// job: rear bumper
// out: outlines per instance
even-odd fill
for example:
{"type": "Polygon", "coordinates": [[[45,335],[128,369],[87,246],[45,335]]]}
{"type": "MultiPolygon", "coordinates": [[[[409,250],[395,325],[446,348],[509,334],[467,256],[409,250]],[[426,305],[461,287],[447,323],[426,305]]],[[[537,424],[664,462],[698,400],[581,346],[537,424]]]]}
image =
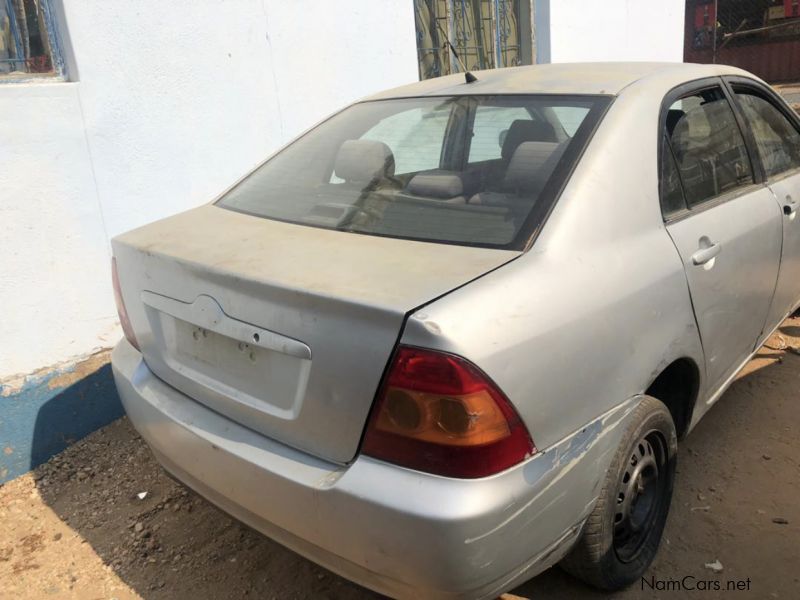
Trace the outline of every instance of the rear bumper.
{"type": "Polygon", "coordinates": [[[163,466],[174,476],[230,514],[309,559],[364,586],[395,597],[458,598],[490,598],[554,564],[569,549],[591,507],[626,413],[623,406],[552,448],[501,474],[480,480],[459,480],[423,474],[361,456],[347,467],[335,465],[290,448],[228,420],[172,388],[153,375],[135,349],[123,339],[111,355],[115,380],[128,416],[163,466]]]}

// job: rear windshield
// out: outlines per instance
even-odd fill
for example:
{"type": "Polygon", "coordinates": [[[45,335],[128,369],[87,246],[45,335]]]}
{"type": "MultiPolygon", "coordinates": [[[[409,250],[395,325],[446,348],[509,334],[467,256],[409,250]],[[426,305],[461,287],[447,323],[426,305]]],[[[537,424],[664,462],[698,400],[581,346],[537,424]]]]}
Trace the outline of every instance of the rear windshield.
{"type": "Polygon", "coordinates": [[[448,243],[507,248],[522,247],[544,218],[609,101],[599,96],[540,96],[488,96],[430,97],[373,101],[356,104],[328,119],[273,156],[219,200],[219,206],[275,220],[358,233],[448,243]]]}

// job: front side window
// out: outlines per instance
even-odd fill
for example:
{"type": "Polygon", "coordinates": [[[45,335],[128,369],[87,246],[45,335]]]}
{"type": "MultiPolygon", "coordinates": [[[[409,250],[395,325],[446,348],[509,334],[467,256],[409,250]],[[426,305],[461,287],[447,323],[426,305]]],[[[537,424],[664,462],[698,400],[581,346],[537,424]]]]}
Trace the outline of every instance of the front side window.
{"type": "Polygon", "coordinates": [[[744,88],[735,90],[737,101],[752,131],[761,161],[767,177],[775,176],[787,171],[800,167],[800,134],[794,126],[783,113],[770,102],[759,95],[744,88]]]}
{"type": "Polygon", "coordinates": [[[338,113],[272,157],[218,201],[219,206],[271,219],[358,233],[441,242],[496,247],[520,247],[526,231],[537,227],[592,131],[610,99],[600,96],[462,96],[411,98],[363,102],[338,113]],[[557,115],[569,115],[571,136],[557,115]]]}
{"type": "Polygon", "coordinates": [[[676,100],[669,108],[666,117],[666,133],[679,174],[688,207],[692,207],[753,182],[753,174],[743,137],[734,116],[733,111],[720,87],[712,87],[676,100]]]}

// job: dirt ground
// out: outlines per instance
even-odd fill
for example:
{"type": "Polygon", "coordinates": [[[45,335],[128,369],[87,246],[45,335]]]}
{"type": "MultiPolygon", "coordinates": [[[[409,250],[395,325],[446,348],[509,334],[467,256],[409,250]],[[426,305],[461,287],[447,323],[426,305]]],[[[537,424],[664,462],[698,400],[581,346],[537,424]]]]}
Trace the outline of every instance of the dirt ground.
{"type": "MultiPolygon", "coordinates": [[[[0,487],[0,598],[178,599],[187,598],[307,598],[366,599],[378,596],[315,565],[241,525],[164,475],[125,418],[87,437],[33,472],[0,487]]],[[[648,575],[674,591],[656,591],[640,583],[613,598],[800,598],[800,590],[800,358],[800,317],[788,320],[680,448],[677,488],[662,547],[648,575]],[[669,582],[685,578],[696,587],[706,580],[719,581],[723,591],[675,591],[669,582]],[[723,592],[730,579],[750,588],[730,595],[723,592]],[[719,560],[723,571],[717,574],[704,565],[719,560]]],[[[555,568],[512,591],[525,598],[605,598],[555,568]]]]}

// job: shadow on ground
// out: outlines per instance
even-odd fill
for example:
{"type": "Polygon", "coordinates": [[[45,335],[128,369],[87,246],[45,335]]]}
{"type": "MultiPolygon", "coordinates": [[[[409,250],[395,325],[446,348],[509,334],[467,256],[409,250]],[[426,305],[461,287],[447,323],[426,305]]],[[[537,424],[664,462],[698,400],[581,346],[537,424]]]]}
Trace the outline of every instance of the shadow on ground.
{"type": "MultiPolygon", "coordinates": [[[[319,598],[364,599],[378,596],[332,574],[241,525],[164,475],[125,418],[95,433],[34,471],[39,495],[56,515],[87,542],[116,575],[143,598],[319,598]]],[[[800,597],[797,568],[800,563],[800,517],[797,499],[800,495],[800,452],[798,387],[800,383],[800,355],[765,347],[680,448],[677,488],[662,547],[649,575],[656,587],[661,580],[720,581],[722,592],[670,592],[669,597],[724,598],[726,581],[750,579],[750,592],[737,592],[739,598],[800,597]],[[718,559],[725,566],[718,575],[703,566],[718,559]],[[788,524],[773,523],[774,518],[788,519],[788,524]]],[[[512,591],[514,595],[535,598],[605,598],[555,568],[512,591]]],[[[664,598],[664,592],[650,590],[647,584],[638,584],[613,598],[664,598]]],[[[783,326],[785,341],[800,346],[800,319],[792,319],[783,326]]],[[[769,346],[780,349],[781,340],[773,336],[769,346]]]]}
{"type": "Polygon", "coordinates": [[[41,370],[28,379],[19,389],[12,390],[0,385],[0,438],[3,448],[0,458],[0,483],[14,478],[33,469],[82,438],[122,416],[124,412],[114,385],[109,362],[110,353],[106,350],[98,352],[66,368],[55,367],[41,370]]]}

